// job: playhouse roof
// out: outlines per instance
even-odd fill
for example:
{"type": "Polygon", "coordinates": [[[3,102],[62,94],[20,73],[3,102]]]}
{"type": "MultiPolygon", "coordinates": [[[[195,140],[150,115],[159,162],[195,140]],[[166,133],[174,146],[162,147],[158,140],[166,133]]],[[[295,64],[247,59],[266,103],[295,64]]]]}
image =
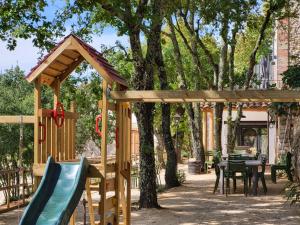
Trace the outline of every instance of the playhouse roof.
{"type": "Polygon", "coordinates": [[[77,66],[84,60],[85,60],[106,80],[111,84],[115,82],[123,86],[123,87],[127,87],[127,83],[125,79],[121,77],[117,71],[108,62],[102,55],[102,54],[92,47],[74,35],[71,34],[67,36],[60,42],[46,55],[40,60],[36,66],[32,68],[30,72],[26,77],[28,82],[32,82],[36,79],[40,77],[41,79],[41,83],[51,86],[55,80],[59,79],[61,82],[67,78],[70,73],[74,71],[77,66]]]}

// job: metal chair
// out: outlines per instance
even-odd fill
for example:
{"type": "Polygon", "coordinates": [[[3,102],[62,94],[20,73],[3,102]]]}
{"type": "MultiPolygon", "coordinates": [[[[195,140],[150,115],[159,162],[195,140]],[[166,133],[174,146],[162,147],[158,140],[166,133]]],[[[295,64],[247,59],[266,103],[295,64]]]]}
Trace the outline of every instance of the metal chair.
{"type": "Polygon", "coordinates": [[[245,161],[235,160],[229,160],[228,163],[227,167],[225,171],[226,183],[226,197],[228,194],[229,191],[230,193],[230,178],[233,179],[234,193],[236,189],[236,179],[242,179],[244,183],[244,193],[246,197],[248,193],[248,170],[245,164],[245,161]],[[242,175],[238,176],[237,177],[237,173],[239,173],[242,175]]]}
{"type": "Polygon", "coordinates": [[[289,151],[288,153],[287,151],[285,163],[281,164],[276,164],[271,166],[271,178],[273,183],[276,183],[276,176],[277,170],[282,170],[286,172],[288,177],[289,181],[293,181],[293,177],[291,171],[292,164],[291,161],[292,155],[289,151]]]}

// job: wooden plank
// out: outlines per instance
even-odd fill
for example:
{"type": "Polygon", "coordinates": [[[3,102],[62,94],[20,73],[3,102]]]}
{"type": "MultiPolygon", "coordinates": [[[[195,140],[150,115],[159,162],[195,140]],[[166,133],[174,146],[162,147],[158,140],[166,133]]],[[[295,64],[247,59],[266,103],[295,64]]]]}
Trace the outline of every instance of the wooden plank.
{"type": "Polygon", "coordinates": [[[47,128],[46,119],[45,117],[41,117],[41,122],[43,126],[41,129],[41,139],[44,139],[46,140],[41,143],[41,163],[45,163],[47,159],[47,152],[46,145],[47,147],[46,142],[47,140],[45,138],[47,137],[43,135],[47,135],[47,128]],[[45,131],[43,130],[46,129],[45,131]]]}
{"type": "Polygon", "coordinates": [[[70,159],[69,155],[70,157],[70,145],[69,138],[70,140],[69,136],[70,137],[69,129],[70,121],[72,120],[68,119],[66,120],[65,121],[65,160],[69,160],[70,159]]]}
{"type": "MultiPolygon", "coordinates": [[[[38,112],[41,107],[41,88],[40,79],[36,79],[34,84],[34,163],[36,163],[36,165],[39,161],[39,148],[40,150],[39,141],[40,137],[39,118],[38,112]]],[[[35,178],[34,181],[34,190],[36,190],[39,182],[37,178],[35,178]]]]}
{"type": "Polygon", "coordinates": [[[58,161],[57,150],[56,139],[57,131],[57,127],[53,119],[51,117],[51,153],[52,157],[56,160],[54,161],[58,161]]]}
{"type": "Polygon", "coordinates": [[[106,179],[106,190],[107,192],[111,191],[115,191],[115,177],[108,179],[106,179]]]}
{"type": "MultiPolygon", "coordinates": [[[[39,116],[44,117],[52,117],[53,111],[50,109],[40,109],[39,112],[39,116]]],[[[64,114],[65,112],[65,119],[77,119],[79,118],[79,114],[78,113],[65,111],[64,114]]]]}
{"type": "MultiPolygon", "coordinates": [[[[71,159],[75,159],[75,148],[76,132],[76,119],[72,119],[71,126],[70,143],[71,143],[70,147],[71,151],[71,159]]],[[[76,113],[76,105],[74,101],[72,101],[71,104],[70,110],[72,113],[76,113]]]]}
{"type": "Polygon", "coordinates": [[[111,97],[116,100],[120,101],[141,102],[168,102],[172,103],[179,102],[300,102],[300,90],[240,90],[230,91],[226,90],[222,91],[209,90],[197,91],[192,91],[178,90],[174,91],[166,90],[163,91],[159,90],[153,91],[111,91],[111,97]]]}
{"type": "Polygon", "coordinates": [[[88,177],[86,180],[86,193],[88,205],[88,209],[89,213],[90,223],[91,225],[95,225],[95,220],[94,211],[93,204],[92,199],[93,201],[90,187],[90,180],[88,177]]]}
{"type": "Polygon", "coordinates": [[[55,61],[56,62],[58,61],[63,64],[68,66],[70,64],[74,61],[74,59],[66,56],[62,54],[60,54],[55,61]]]}
{"type": "Polygon", "coordinates": [[[61,72],[51,68],[50,65],[44,70],[43,74],[44,73],[45,73],[52,77],[55,77],[61,73],[61,72]]]}
{"type": "Polygon", "coordinates": [[[1,114],[0,119],[0,125],[1,123],[10,124],[19,124],[21,120],[21,116],[22,118],[22,123],[27,124],[34,124],[35,120],[35,116],[22,116],[24,115],[16,116],[9,116],[4,115],[2,116],[1,114]]]}
{"type": "Polygon", "coordinates": [[[65,124],[66,119],[63,124],[62,127],[58,128],[61,130],[60,146],[62,147],[60,147],[61,151],[61,159],[59,160],[64,161],[66,159],[65,156],[66,152],[65,145],[65,128],[66,122],[65,124]]]}
{"type": "Polygon", "coordinates": [[[111,197],[106,199],[105,206],[105,211],[108,211],[112,209],[113,208],[114,208],[116,201],[115,200],[115,196],[113,196],[111,197]]]}
{"type": "Polygon", "coordinates": [[[67,48],[63,53],[64,55],[74,59],[75,58],[79,58],[77,57],[81,55],[78,53],[78,52],[71,49],[69,49],[67,48]]]}
{"type": "Polygon", "coordinates": [[[74,60],[69,66],[68,69],[64,70],[59,76],[62,83],[78,66],[84,61],[84,58],[81,56],[80,56],[74,60]]]}
{"type": "Polygon", "coordinates": [[[46,157],[47,159],[50,155],[51,156],[52,153],[51,150],[52,152],[51,147],[51,137],[52,131],[51,118],[46,118],[46,157]]]}

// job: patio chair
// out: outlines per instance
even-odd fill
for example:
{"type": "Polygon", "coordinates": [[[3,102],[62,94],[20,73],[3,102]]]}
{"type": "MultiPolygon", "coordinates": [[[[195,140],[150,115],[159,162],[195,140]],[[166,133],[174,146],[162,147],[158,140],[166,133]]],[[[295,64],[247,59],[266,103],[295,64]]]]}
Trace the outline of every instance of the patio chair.
{"type": "Polygon", "coordinates": [[[208,151],[205,152],[205,170],[208,174],[208,169],[210,165],[210,168],[212,168],[214,164],[214,162],[213,155],[214,157],[213,151],[208,150],[208,151]],[[213,159],[210,159],[211,158],[213,159]]]}
{"type": "Polygon", "coordinates": [[[289,181],[293,182],[293,177],[291,172],[291,168],[292,164],[291,162],[292,154],[289,152],[287,152],[286,157],[286,159],[284,163],[282,163],[276,164],[271,166],[271,178],[273,183],[276,183],[276,176],[277,170],[285,171],[288,177],[289,181]]]}
{"type": "Polygon", "coordinates": [[[230,193],[230,178],[234,180],[233,181],[234,193],[236,190],[236,179],[242,179],[244,184],[244,193],[246,197],[248,193],[248,170],[245,164],[245,161],[229,160],[228,163],[227,169],[225,170],[226,186],[226,197],[228,194],[229,191],[230,193]],[[240,175],[237,175],[237,173],[240,173],[240,175]]]}
{"type": "Polygon", "coordinates": [[[240,154],[230,153],[228,156],[228,160],[241,160],[242,155],[240,154]]]}

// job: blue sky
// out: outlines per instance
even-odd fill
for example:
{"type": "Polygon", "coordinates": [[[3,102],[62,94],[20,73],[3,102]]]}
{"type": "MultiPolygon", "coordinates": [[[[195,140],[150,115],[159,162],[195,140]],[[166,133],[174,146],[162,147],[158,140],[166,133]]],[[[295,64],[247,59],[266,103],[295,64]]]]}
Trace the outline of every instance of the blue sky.
{"type": "MultiPolygon", "coordinates": [[[[32,67],[34,67],[37,62],[39,55],[39,49],[34,47],[31,39],[26,40],[22,39],[18,39],[17,46],[14,51],[10,51],[6,49],[6,43],[0,41],[0,72],[5,72],[3,71],[10,68],[13,66],[19,65],[21,69],[28,73],[32,67]]],[[[108,27],[103,30],[103,32],[101,36],[94,37],[93,42],[90,44],[97,49],[99,49],[101,44],[105,45],[110,46],[114,45],[116,41],[120,41],[123,45],[128,46],[128,39],[126,36],[118,37],[115,29],[111,27],[108,27]]],[[[58,8],[62,7],[64,1],[50,1],[49,5],[45,11],[47,12],[46,15],[49,20],[53,18],[54,12],[58,8]]]]}

